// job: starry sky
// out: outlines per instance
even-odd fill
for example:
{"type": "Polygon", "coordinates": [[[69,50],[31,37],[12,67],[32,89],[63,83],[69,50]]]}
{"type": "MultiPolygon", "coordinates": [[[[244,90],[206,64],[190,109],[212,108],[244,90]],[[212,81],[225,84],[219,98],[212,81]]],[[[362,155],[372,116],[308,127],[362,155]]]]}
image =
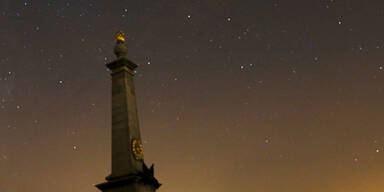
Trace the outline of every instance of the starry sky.
{"type": "Polygon", "coordinates": [[[119,30],[124,30],[127,36],[128,58],[138,64],[135,80],[145,159],[147,164],[155,163],[155,175],[162,184],[158,192],[231,192],[235,191],[294,192],[378,192],[384,190],[384,131],[383,127],[384,99],[384,2],[380,0],[193,0],[116,0],[110,1],[92,0],[28,0],[0,0],[0,192],[98,192],[93,185],[101,183],[110,172],[111,87],[110,76],[104,64],[114,60],[113,47],[113,34],[119,30]]]}

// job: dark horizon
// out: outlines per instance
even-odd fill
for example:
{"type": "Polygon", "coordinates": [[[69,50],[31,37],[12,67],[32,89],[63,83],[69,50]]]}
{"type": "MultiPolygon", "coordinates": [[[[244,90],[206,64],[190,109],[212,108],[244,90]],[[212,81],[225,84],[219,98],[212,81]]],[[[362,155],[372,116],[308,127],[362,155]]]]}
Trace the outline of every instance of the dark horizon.
{"type": "Polygon", "coordinates": [[[53,189],[57,192],[99,192],[93,185],[102,182],[110,171],[111,90],[109,73],[104,65],[114,60],[113,49],[115,31],[124,30],[127,36],[128,58],[138,65],[135,77],[135,84],[145,163],[155,165],[155,176],[162,185],[158,192],[192,191],[211,192],[252,191],[277,192],[283,191],[310,192],[377,192],[384,187],[384,144],[383,116],[384,112],[384,24],[384,1],[343,0],[293,1],[242,0],[202,1],[151,0],[131,1],[120,0],[111,2],[96,0],[73,1],[67,0],[58,2],[41,0],[21,1],[1,0],[0,8],[0,192],[36,191],[49,192],[53,189]]]}

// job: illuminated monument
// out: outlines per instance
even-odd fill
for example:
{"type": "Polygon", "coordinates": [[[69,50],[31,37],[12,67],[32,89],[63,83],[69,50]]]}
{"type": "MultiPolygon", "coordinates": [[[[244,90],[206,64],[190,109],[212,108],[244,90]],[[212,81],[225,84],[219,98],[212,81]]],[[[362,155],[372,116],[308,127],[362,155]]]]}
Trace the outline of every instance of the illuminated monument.
{"type": "Polygon", "coordinates": [[[124,33],[121,31],[115,34],[115,44],[114,52],[117,57],[116,60],[106,65],[111,72],[112,82],[112,167],[111,174],[106,177],[106,182],[97,185],[95,186],[103,192],[154,192],[161,186],[154,177],[153,164],[149,169],[145,164],[143,158],[143,149],[141,140],[138,116],[134,83],[133,78],[135,69],[137,65],[125,58],[127,51],[125,44],[124,33]]]}

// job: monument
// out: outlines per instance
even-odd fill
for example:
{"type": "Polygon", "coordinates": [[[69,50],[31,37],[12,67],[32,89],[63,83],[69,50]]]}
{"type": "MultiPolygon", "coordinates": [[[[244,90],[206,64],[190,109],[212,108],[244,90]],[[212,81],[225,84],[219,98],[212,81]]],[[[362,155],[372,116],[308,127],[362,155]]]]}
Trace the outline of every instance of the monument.
{"type": "Polygon", "coordinates": [[[154,176],[153,164],[149,169],[146,165],[143,158],[143,148],[141,140],[140,130],[138,116],[134,83],[134,70],[138,65],[125,58],[127,51],[124,34],[121,30],[115,34],[115,42],[114,53],[118,58],[105,66],[111,71],[112,85],[112,160],[111,173],[105,178],[106,182],[97,185],[95,186],[103,192],[155,192],[161,185],[154,176]]]}

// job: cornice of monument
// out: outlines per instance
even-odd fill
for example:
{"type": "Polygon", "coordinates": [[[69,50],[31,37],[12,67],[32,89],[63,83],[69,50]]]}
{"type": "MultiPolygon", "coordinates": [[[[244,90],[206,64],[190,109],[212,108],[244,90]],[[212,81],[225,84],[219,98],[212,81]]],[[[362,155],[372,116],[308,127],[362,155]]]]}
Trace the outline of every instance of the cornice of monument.
{"type": "Polygon", "coordinates": [[[117,59],[116,60],[111,62],[111,63],[106,64],[107,68],[111,70],[114,70],[125,66],[126,67],[127,67],[132,70],[133,70],[138,67],[137,66],[137,65],[131,61],[125,58],[126,57],[122,57],[117,59]]]}

